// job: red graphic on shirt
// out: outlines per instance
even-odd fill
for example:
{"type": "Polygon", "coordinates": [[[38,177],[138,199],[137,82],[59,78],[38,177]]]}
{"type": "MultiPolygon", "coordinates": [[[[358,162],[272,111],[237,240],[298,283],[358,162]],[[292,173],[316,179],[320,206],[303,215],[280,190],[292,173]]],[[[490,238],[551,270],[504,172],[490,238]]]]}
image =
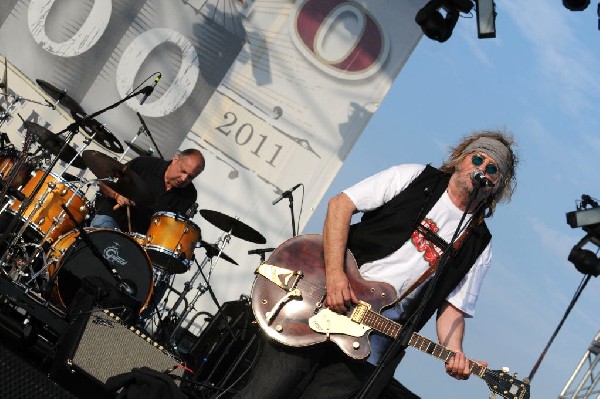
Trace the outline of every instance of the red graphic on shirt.
{"type": "MultiPolygon", "coordinates": [[[[419,252],[424,252],[423,256],[425,261],[429,263],[430,267],[435,267],[439,261],[440,256],[442,251],[432,243],[426,239],[424,235],[416,229],[411,236],[411,240],[414,245],[419,252]]],[[[420,224],[427,229],[435,233],[439,232],[439,228],[434,221],[426,217],[420,224]]]]}

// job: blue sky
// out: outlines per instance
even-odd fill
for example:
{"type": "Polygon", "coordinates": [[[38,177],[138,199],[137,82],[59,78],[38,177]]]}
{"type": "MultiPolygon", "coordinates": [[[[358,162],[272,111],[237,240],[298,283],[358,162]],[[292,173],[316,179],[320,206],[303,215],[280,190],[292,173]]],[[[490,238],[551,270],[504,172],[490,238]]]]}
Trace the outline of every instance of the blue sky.
{"type": "MultiPolygon", "coordinates": [[[[565,311],[583,277],[567,259],[570,250],[584,234],[566,224],[565,214],[576,209],[576,202],[583,193],[600,199],[597,168],[600,151],[600,125],[598,118],[600,87],[600,34],[595,2],[582,12],[572,12],[563,7],[560,0],[497,0],[497,39],[477,39],[475,19],[461,18],[451,38],[443,44],[423,37],[303,231],[320,232],[327,199],[357,181],[392,165],[409,162],[441,164],[447,155],[447,149],[463,135],[479,129],[507,129],[517,140],[521,162],[518,172],[518,187],[511,203],[500,206],[490,224],[493,234],[494,263],[484,283],[475,318],[468,320],[464,347],[469,357],[489,361],[492,370],[507,366],[522,379],[528,375],[565,311]]],[[[599,329],[598,307],[600,300],[597,278],[592,278],[548,352],[532,382],[532,398],[557,398],[560,392],[599,329]]],[[[466,382],[452,379],[445,375],[441,361],[410,348],[397,373],[398,379],[423,398],[486,398],[489,392],[484,382],[475,377],[466,382]]],[[[435,340],[435,331],[431,322],[422,330],[421,334],[435,340]]]]}

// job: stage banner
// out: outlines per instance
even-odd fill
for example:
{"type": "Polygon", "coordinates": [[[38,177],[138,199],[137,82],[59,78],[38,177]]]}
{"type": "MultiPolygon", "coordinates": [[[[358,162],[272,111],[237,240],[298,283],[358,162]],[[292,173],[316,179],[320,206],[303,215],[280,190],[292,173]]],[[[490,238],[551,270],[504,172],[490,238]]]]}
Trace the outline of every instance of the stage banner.
{"type": "MultiPolygon", "coordinates": [[[[141,150],[169,160],[178,149],[199,148],[206,157],[206,171],[195,180],[200,212],[192,218],[203,233],[190,271],[176,276],[176,286],[183,290],[192,283],[186,299],[199,310],[213,310],[216,302],[225,302],[250,293],[254,269],[260,261],[259,255],[249,255],[247,251],[274,247],[301,230],[421,37],[421,33],[413,17],[426,0],[309,0],[287,1],[229,0],[4,0],[0,5],[0,52],[25,82],[14,87],[28,87],[29,91],[17,93],[8,80],[10,97],[1,101],[13,102],[6,126],[11,126],[9,134],[18,138],[24,134],[16,113],[55,132],[65,128],[69,113],[64,100],[54,111],[55,100],[43,86],[46,82],[59,89],[88,115],[109,108],[95,118],[122,143],[125,153],[100,146],[101,150],[124,162],[138,154],[126,147],[132,141],[141,150]],[[146,86],[155,88],[142,105],[142,94],[114,106],[128,95],[146,86]],[[216,258],[220,248],[229,260],[216,258]],[[61,111],[56,123],[51,114],[61,111]]],[[[85,148],[85,135],[76,135],[72,143],[76,150],[85,148]]]]}

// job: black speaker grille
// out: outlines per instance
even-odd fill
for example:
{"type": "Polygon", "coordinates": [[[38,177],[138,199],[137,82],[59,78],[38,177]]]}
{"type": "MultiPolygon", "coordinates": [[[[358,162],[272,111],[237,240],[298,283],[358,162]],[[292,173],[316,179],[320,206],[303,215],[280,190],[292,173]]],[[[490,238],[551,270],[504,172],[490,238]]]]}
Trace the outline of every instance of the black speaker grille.
{"type": "Polygon", "coordinates": [[[3,346],[0,346],[0,398],[5,399],[76,399],[78,398],[46,377],[47,376],[40,371],[25,358],[19,356],[3,346]]]}

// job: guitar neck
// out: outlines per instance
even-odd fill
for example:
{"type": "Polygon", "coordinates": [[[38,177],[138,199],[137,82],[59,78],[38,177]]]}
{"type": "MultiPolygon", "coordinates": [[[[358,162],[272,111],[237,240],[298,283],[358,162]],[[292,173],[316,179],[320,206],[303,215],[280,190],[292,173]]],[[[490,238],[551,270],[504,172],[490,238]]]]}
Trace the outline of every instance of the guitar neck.
{"type": "MultiPolygon", "coordinates": [[[[365,325],[383,334],[393,338],[398,338],[403,326],[369,309],[363,309],[360,316],[361,318],[360,323],[365,325]]],[[[446,362],[457,352],[455,352],[424,337],[413,332],[409,340],[409,345],[421,351],[431,355],[446,362]]],[[[469,360],[472,373],[480,377],[484,376],[486,369],[487,368],[477,363],[469,360]]],[[[355,320],[354,313],[351,319],[355,320]]]]}

